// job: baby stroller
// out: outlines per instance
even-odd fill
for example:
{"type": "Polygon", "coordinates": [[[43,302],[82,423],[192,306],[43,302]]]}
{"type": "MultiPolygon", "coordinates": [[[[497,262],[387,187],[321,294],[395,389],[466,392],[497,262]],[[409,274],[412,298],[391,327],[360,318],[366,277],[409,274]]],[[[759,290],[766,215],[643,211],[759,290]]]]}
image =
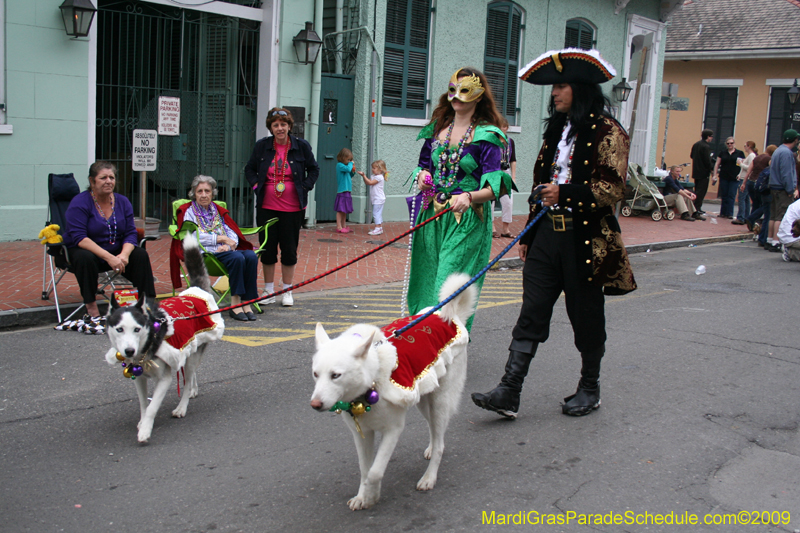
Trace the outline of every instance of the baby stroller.
{"type": "Polygon", "coordinates": [[[668,207],[664,197],[655,184],[646,177],[638,164],[629,164],[628,173],[630,181],[629,183],[633,191],[631,198],[625,200],[625,205],[621,209],[621,214],[626,217],[633,215],[637,215],[644,212],[650,212],[650,216],[655,222],[663,219],[672,220],[675,216],[674,211],[668,207]]]}

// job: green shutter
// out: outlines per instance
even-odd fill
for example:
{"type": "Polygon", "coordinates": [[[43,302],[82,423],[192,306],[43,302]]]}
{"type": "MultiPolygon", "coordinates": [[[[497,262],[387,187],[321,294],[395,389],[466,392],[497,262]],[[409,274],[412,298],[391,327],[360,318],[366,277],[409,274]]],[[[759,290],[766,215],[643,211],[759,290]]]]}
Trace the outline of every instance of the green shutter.
{"type": "Polygon", "coordinates": [[[572,48],[591,49],[595,47],[596,40],[593,27],[585,21],[578,19],[567,20],[565,36],[565,47],[572,48]]]}
{"type": "Polygon", "coordinates": [[[425,118],[426,90],[430,19],[430,0],[394,0],[387,3],[386,30],[386,39],[384,55],[384,73],[382,115],[410,118],[425,118]]]}
{"type": "Polygon", "coordinates": [[[517,78],[522,15],[521,9],[512,2],[494,2],[487,7],[487,23],[484,68],[484,72],[487,78],[499,110],[508,120],[510,125],[515,123],[517,104],[517,90],[518,82],[517,78]]]}

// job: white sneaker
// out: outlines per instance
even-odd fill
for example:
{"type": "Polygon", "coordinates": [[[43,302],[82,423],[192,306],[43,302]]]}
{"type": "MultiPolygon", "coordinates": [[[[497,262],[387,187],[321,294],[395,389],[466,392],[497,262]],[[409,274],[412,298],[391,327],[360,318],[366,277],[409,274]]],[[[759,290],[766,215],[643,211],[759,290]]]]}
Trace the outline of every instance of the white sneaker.
{"type": "Polygon", "coordinates": [[[282,306],[285,307],[289,307],[293,306],[293,297],[291,292],[287,292],[283,294],[282,299],[282,306]]]}
{"type": "Polygon", "coordinates": [[[370,235],[379,235],[383,234],[383,232],[382,228],[376,228],[371,231],[367,233],[370,235]]]}
{"type": "MultiPolygon", "coordinates": [[[[261,301],[260,303],[264,305],[267,305],[276,303],[276,299],[273,295],[273,297],[271,297],[261,301]]],[[[261,296],[265,296],[270,293],[265,290],[264,290],[261,296]]]]}
{"type": "Polygon", "coordinates": [[[784,245],[782,253],[782,258],[784,262],[790,262],[791,260],[790,255],[789,257],[788,249],[787,245],[784,245]]]}

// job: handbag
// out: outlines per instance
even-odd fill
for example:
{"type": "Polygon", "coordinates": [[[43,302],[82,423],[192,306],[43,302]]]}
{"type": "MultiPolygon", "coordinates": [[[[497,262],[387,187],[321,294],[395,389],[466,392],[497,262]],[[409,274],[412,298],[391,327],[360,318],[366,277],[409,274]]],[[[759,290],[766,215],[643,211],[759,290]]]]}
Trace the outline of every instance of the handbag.
{"type": "Polygon", "coordinates": [[[769,193],[770,189],[769,187],[770,175],[770,169],[771,168],[767,167],[759,174],[754,186],[754,191],[764,194],[769,193]]]}

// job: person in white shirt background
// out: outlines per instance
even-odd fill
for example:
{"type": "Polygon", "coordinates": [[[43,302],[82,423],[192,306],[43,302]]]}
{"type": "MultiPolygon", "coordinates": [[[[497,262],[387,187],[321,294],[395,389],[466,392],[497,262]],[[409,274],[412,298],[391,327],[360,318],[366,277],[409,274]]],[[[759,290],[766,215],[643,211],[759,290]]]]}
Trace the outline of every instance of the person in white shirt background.
{"type": "Polygon", "coordinates": [[[383,234],[382,223],[382,212],[385,202],[384,182],[388,179],[388,172],[384,160],[375,160],[371,166],[371,177],[368,179],[364,172],[359,172],[365,183],[370,186],[370,197],[375,227],[372,231],[368,232],[369,235],[379,235],[383,234]]]}

